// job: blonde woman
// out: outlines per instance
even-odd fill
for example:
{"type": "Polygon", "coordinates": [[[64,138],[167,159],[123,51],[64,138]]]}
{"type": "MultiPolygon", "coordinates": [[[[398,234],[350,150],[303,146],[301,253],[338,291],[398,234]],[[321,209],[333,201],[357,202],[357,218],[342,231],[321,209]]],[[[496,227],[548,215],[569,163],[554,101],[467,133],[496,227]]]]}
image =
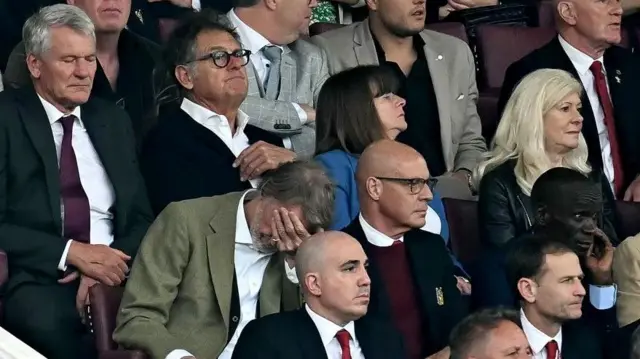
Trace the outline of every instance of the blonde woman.
{"type": "Polygon", "coordinates": [[[481,240],[487,245],[500,247],[512,239],[527,232],[535,221],[529,197],[532,186],[539,176],[549,169],[560,166],[576,170],[602,183],[605,203],[603,229],[613,241],[617,242],[613,228],[612,193],[602,173],[593,171],[587,162],[588,154],[586,143],[581,133],[583,119],[580,113],[582,88],[581,84],[565,71],[552,69],[543,69],[534,72],[525,77],[515,89],[505,108],[490,150],[473,174],[479,189],[479,215],[481,240]]]}

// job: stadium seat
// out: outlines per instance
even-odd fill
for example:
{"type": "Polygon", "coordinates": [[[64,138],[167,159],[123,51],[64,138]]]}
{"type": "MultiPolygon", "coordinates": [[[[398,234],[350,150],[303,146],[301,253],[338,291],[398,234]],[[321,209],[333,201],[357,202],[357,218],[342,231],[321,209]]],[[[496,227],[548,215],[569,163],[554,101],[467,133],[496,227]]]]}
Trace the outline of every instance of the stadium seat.
{"type": "Polygon", "coordinates": [[[450,233],[450,243],[451,249],[454,254],[465,267],[472,265],[481,251],[481,245],[478,230],[479,226],[478,222],[477,201],[464,200],[448,198],[443,198],[443,202],[447,219],[449,223],[450,233]]]}

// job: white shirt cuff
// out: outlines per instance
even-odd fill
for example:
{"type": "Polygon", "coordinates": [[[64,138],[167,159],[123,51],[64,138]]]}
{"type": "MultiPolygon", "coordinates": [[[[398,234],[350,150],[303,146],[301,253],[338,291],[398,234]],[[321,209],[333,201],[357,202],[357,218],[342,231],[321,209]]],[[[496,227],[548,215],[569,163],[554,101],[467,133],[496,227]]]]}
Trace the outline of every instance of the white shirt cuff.
{"type": "Polygon", "coordinates": [[[596,309],[601,310],[606,310],[612,308],[616,303],[617,291],[617,287],[615,284],[610,286],[601,286],[589,285],[589,298],[591,303],[596,309]]]}
{"type": "Polygon", "coordinates": [[[180,359],[184,357],[192,357],[193,355],[187,351],[182,349],[176,349],[169,353],[165,358],[166,359],[180,359]]]}
{"type": "Polygon", "coordinates": [[[306,111],[304,111],[300,105],[296,103],[292,103],[293,106],[297,113],[299,118],[302,125],[304,125],[307,121],[308,120],[306,111]]]}
{"type": "Polygon", "coordinates": [[[201,9],[201,1],[199,0],[192,0],[192,4],[191,7],[196,11],[200,11],[201,9]]]}
{"type": "Polygon", "coordinates": [[[62,271],[66,271],[67,267],[66,262],[68,254],[72,240],[68,240],[65,247],[58,265],[58,270],[62,271]]]}
{"type": "Polygon", "coordinates": [[[295,267],[291,268],[286,260],[285,261],[284,265],[285,267],[285,271],[287,279],[292,283],[298,285],[299,281],[295,270],[295,267]]]}
{"type": "Polygon", "coordinates": [[[282,139],[284,147],[289,150],[293,150],[291,139],[288,137],[282,139]]]}

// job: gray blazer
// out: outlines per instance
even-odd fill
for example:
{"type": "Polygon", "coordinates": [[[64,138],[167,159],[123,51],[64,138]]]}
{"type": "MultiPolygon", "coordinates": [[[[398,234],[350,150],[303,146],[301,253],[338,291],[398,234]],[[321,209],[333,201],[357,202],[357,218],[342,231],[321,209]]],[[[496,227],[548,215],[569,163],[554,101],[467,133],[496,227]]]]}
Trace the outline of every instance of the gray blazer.
{"type": "MultiPolygon", "coordinates": [[[[476,107],[478,95],[476,80],[474,57],[466,43],[454,37],[424,29],[420,34],[425,43],[424,49],[436,96],[441,130],[441,139],[446,167],[449,172],[461,169],[473,170],[487,148],[481,133],[481,124],[476,107]]],[[[360,65],[378,65],[378,59],[368,20],[312,37],[312,41],[323,49],[329,56],[329,70],[331,74],[360,65]]]]}
{"type": "Polygon", "coordinates": [[[291,137],[293,148],[299,157],[308,158],[313,156],[315,149],[315,122],[302,124],[292,103],[305,104],[315,108],[320,89],[328,77],[327,59],[323,51],[315,45],[303,39],[300,39],[284,47],[282,58],[281,81],[281,87],[279,95],[276,101],[264,99],[265,90],[259,80],[251,63],[247,67],[248,80],[249,84],[247,97],[240,107],[250,118],[250,123],[265,130],[276,134],[282,137],[291,137]],[[290,129],[276,129],[275,124],[288,124],[290,129]]]}

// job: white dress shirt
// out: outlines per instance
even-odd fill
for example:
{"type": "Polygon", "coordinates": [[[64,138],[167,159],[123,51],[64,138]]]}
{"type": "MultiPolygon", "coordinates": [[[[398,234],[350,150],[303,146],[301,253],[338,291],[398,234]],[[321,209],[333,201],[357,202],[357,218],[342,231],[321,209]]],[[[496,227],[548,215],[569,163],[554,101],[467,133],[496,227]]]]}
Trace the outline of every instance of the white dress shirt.
{"type": "Polygon", "coordinates": [[[560,355],[562,354],[562,330],[561,328],[555,337],[551,338],[536,328],[526,317],[522,309],[520,311],[520,315],[522,327],[531,348],[533,355],[533,359],[547,359],[545,347],[549,341],[554,340],[557,342],[560,355]]]}
{"type": "Polygon", "coordinates": [[[401,242],[405,241],[403,236],[397,239],[389,237],[376,229],[367,222],[360,213],[358,217],[359,222],[368,241],[370,243],[375,246],[380,247],[390,247],[397,240],[401,242]]]}
{"type": "MultiPolygon", "coordinates": [[[[97,244],[110,245],[113,241],[113,216],[111,209],[115,201],[115,194],[110,180],[85,128],[81,118],[81,110],[78,105],[70,114],[64,114],[51,104],[38,95],[50,122],[59,166],[61,148],[64,131],[60,118],[71,114],[77,118],[73,125],[72,138],[72,143],[78,167],[80,181],[89,201],[90,209],[90,244],[97,244]]],[[[66,262],[71,242],[68,240],[58,265],[59,270],[64,271],[67,267],[66,262]]],[[[64,214],[63,201],[61,196],[61,216],[64,224],[64,214]]]]}
{"type": "MultiPolygon", "coordinates": [[[[271,63],[264,55],[262,51],[264,47],[269,45],[276,46],[270,43],[266,38],[243,22],[235,13],[233,9],[227,13],[227,16],[240,38],[243,48],[251,51],[250,59],[257,78],[262,85],[262,88],[266,88],[266,84],[268,77],[271,63]]],[[[302,124],[306,123],[307,119],[306,112],[296,103],[291,102],[295,109],[302,124]]],[[[292,148],[291,142],[289,138],[284,138],[285,147],[288,149],[292,148]]],[[[277,46],[281,48],[282,46],[277,46]]]]}
{"type": "MultiPolygon", "coordinates": [[[[590,67],[594,61],[600,61],[603,65],[603,71],[606,71],[603,61],[603,57],[594,60],[593,58],[577,49],[571,45],[558,34],[558,38],[561,46],[571,61],[579,76],[589,101],[591,108],[593,112],[599,139],[604,173],[608,179],[613,192],[615,195],[614,182],[614,169],[611,149],[607,127],[604,121],[604,111],[595,87],[595,79],[590,69],[590,67]]],[[[607,81],[607,88],[609,92],[609,85],[607,81]]],[[[605,80],[607,79],[605,72],[605,80]]]]}
{"type": "Polygon", "coordinates": [[[363,353],[355,334],[355,326],[353,321],[342,327],[315,313],[309,306],[305,304],[305,309],[318,330],[323,345],[326,351],[328,359],[342,359],[342,350],[337,338],[336,335],[339,331],[344,329],[349,333],[351,338],[349,342],[350,353],[352,359],[364,359],[363,353]]]}
{"type": "MultiPolygon", "coordinates": [[[[240,304],[240,317],[236,331],[218,359],[230,359],[236,344],[243,329],[251,320],[255,319],[257,305],[260,291],[265,271],[272,254],[258,252],[254,249],[251,234],[244,210],[245,197],[257,194],[255,191],[247,191],[240,199],[237,211],[235,233],[234,265],[237,281],[238,296],[240,304]]],[[[194,356],[184,349],[177,349],[170,352],[165,359],[179,359],[185,357],[194,356]]],[[[288,275],[290,270],[285,261],[284,265],[288,275]]]]}

